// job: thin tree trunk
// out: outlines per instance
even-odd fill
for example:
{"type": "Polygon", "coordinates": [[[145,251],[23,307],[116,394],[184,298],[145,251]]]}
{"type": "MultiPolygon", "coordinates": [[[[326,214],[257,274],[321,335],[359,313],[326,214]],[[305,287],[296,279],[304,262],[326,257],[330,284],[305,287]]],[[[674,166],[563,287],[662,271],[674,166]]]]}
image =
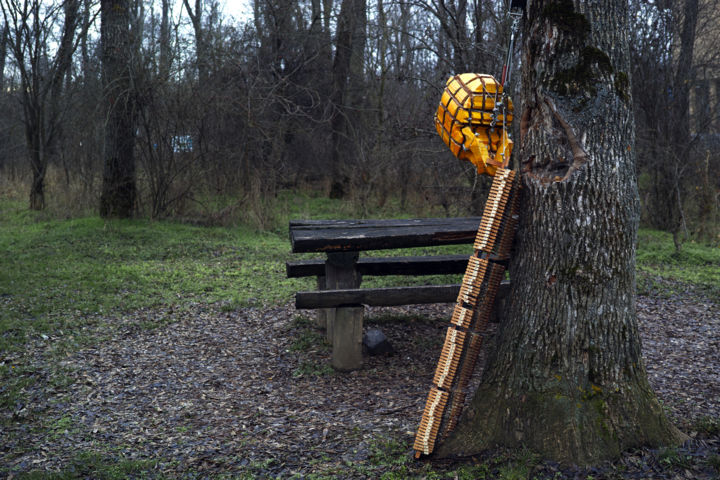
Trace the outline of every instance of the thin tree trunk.
{"type": "Polygon", "coordinates": [[[90,78],[90,55],[88,47],[88,37],[87,33],[90,22],[90,18],[91,0],[83,0],[83,9],[82,16],[83,34],[80,40],[81,60],[83,79],[84,84],[87,85],[90,78]]]}
{"type": "Polygon", "coordinates": [[[44,182],[46,172],[47,164],[43,148],[40,130],[32,125],[26,125],[26,136],[29,158],[32,174],[32,178],[29,199],[29,208],[32,210],[43,210],[45,207],[44,182]]]}
{"type": "Polygon", "coordinates": [[[635,245],[639,212],[634,160],[634,126],[629,96],[628,11],[627,0],[599,0],[594,2],[548,1],[528,1],[523,54],[523,94],[528,112],[526,128],[521,128],[519,152],[522,169],[521,221],[511,266],[512,289],[505,315],[480,385],[460,424],[439,451],[439,455],[469,455],[497,445],[516,447],[524,445],[550,459],[587,464],[618,456],[623,450],[640,445],[665,445],[677,443],[686,437],[670,424],[648,383],[642,356],[635,309],[635,245]]]}
{"type": "Polygon", "coordinates": [[[485,18],[483,14],[483,0],[473,0],[473,15],[474,41],[472,54],[474,59],[473,64],[474,69],[481,69],[478,71],[485,71],[485,66],[482,60],[482,53],[485,47],[484,46],[485,42],[483,36],[485,32],[484,26],[485,18]]]}
{"type": "Polygon", "coordinates": [[[0,35],[0,94],[4,94],[4,79],[5,81],[4,72],[7,54],[7,45],[9,33],[9,27],[6,23],[3,26],[2,32],[0,35]]]}
{"type": "Polygon", "coordinates": [[[352,51],[350,62],[348,89],[348,104],[353,107],[354,115],[357,119],[358,109],[362,108],[366,94],[366,88],[364,70],[366,41],[367,37],[367,4],[366,0],[355,0],[353,12],[352,51]]]}
{"type": "Polygon", "coordinates": [[[343,168],[347,158],[353,154],[352,148],[348,147],[347,136],[347,118],[348,112],[345,105],[348,100],[348,80],[352,67],[358,68],[352,64],[354,47],[353,41],[357,39],[357,20],[356,16],[359,10],[358,6],[366,4],[364,0],[343,0],[338,20],[336,39],[336,50],[333,65],[333,88],[331,96],[331,107],[333,111],[331,119],[331,181],[330,198],[342,198],[347,192],[345,188],[349,180],[343,168]]]}
{"type": "Polygon", "coordinates": [[[330,23],[332,12],[333,4],[333,0],[322,0],[323,6],[323,23],[324,31],[328,33],[331,31],[331,27],[330,23]]]}
{"type": "Polygon", "coordinates": [[[56,58],[56,69],[50,84],[49,93],[47,119],[43,140],[44,144],[45,164],[52,158],[57,156],[58,145],[63,135],[62,108],[63,90],[67,91],[67,85],[62,81],[67,79],[72,67],[72,58],[74,50],[75,33],[77,28],[80,0],[66,0],[64,4],[64,21],[63,32],[56,58]]]}
{"type": "Polygon", "coordinates": [[[698,0],[685,0],[681,13],[683,20],[682,29],[680,35],[680,50],[675,75],[673,93],[674,98],[673,109],[673,121],[670,128],[669,135],[673,140],[670,151],[665,155],[667,164],[663,170],[666,175],[662,178],[663,188],[662,195],[669,200],[670,225],[676,250],[680,250],[682,244],[680,232],[684,225],[684,220],[681,183],[683,179],[677,177],[677,171],[690,154],[691,140],[690,117],[690,92],[695,80],[693,72],[693,59],[696,28],[698,17],[698,0]],[[675,195],[670,194],[671,190],[675,195]]]}
{"type": "Polygon", "coordinates": [[[162,0],[162,7],[160,33],[160,50],[159,71],[160,79],[164,81],[168,80],[170,68],[170,31],[169,12],[170,0],[162,0]]]}
{"type": "Polygon", "coordinates": [[[411,6],[406,0],[399,0],[399,12],[400,16],[399,21],[400,26],[399,29],[399,48],[396,49],[396,77],[399,82],[405,82],[409,80],[414,58],[411,46],[411,34],[410,30],[411,12],[411,6]]]}
{"type": "Polygon", "coordinates": [[[100,201],[100,215],[104,217],[131,217],[134,211],[136,196],[134,147],[134,110],[131,79],[132,43],[130,36],[130,6],[128,0],[101,0],[101,29],[103,80],[104,92],[108,110],[105,137],[105,157],[102,193],[100,201]]]}
{"type": "Polygon", "coordinates": [[[690,127],[690,91],[694,80],[693,69],[693,58],[696,28],[698,17],[698,0],[685,0],[682,11],[683,25],[680,37],[680,49],[674,83],[673,94],[675,100],[674,107],[674,126],[673,131],[675,138],[676,146],[687,152],[689,151],[690,127]]]}
{"type": "Polygon", "coordinates": [[[192,24],[194,30],[196,45],[196,62],[198,71],[199,85],[202,87],[207,85],[208,77],[208,63],[206,43],[202,22],[202,0],[195,0],[195,6],[194,10],[190,7],[189,0],[183,0],[192,24]]]}

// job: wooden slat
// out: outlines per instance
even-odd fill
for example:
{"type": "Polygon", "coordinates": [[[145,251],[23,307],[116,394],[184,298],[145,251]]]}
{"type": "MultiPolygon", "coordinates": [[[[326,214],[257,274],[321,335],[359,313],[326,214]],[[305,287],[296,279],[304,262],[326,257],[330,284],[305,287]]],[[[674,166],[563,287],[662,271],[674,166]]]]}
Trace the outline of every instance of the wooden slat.
{"type": "MultiPolygon", "coordinates": [[[[381,258],[369,257],[358,259],[357,270],[363,275],[377,276],[390,275],[421,275],[452,274],[464,272],[468,259],[468,255],[462,254],[460,255],[420,256],[404,257],[389,257],[381,258]]],[[[287,278],[294,278],[325,275],[325,259],[312,259],[302,261],[286,262],[287,278]]]]}
{"type": "MultiPolygon", "coordinates": [[[[299,292],[296,295],[296,309],[334,308],[344,306],[360,305],[377,306],[389,306],[415,304],[440,303],[452,303],[457,299],[460,289],[460,285],[435,285],[431,286],[410,286],[383,288],[334,290],[299,292]]],[[[496,298],[504,297],[509,290],[509,282],[504,282],[499,288],[496,298]]]]}
{"type": "Polygon", "coordinates": [[[308,221],[302,220],[290,222],[290,237],[293,253],[355,251],[398,248],[407,248],[454,244],[473,243],[481,217],[465,217],[463,218],[441,218],[394,220],[357,220],[335,221],[308,221]]]}
{"type": "Polygon", "coordinates": [[[479,222],[482,217],[439,217],[425,218],[403,219],[374,219],[310,220],[298,219],[289,221],[290,229],[298,229],[309,228],[313,229],[358,228],[363,228],[376,226],[385,227],[419,226],[426,225],[444,225],[471,220],[479,222]]]}

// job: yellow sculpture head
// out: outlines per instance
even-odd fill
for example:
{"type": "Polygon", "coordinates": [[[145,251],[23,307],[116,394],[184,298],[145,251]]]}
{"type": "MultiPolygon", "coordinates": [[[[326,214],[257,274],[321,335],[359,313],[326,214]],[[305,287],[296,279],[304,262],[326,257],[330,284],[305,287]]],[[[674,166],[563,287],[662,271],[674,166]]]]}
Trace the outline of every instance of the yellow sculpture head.
{"type": "Polygon", "coordinates": [[[450,77],[447,82],[435,118],[436,129],[443,140],[457,158],[469,161],[475,165],[479,174],[494,176],[498,167],[506,167],[509,162],[513,144],[506,132],[512,121],[513,105],[509,98],[504,102],[502,85],[490,75],[471,73],[465,73],[450,77]]]}

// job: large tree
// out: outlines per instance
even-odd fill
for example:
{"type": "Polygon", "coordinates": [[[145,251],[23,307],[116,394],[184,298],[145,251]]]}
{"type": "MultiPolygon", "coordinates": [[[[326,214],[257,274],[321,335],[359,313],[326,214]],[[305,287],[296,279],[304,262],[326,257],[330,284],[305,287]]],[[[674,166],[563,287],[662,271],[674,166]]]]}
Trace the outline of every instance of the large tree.
{"type": "Polygon", "coordinates": [[[527,446],[549,458],[586,464],[618,455],[622,450],[639,445],[674,444],[685,437],[669,423],[646,378],[635,310],[635,246],[639,212],[635,169],[634,132],[629,81],[628,0],[529,0],[524,23],[522,94],[524,101],[516,158],[521,172],[520,226],[510,267],[512,286],[509,304],[479,388],[456,429],[437,452],[441,455],[473,454],[496,445],[527,446]]]}
{"type": "Polygon", "coordinates": [[[344,168],[346,164],[354,164],[351,160],[356,146],[346,140],[350,135],[349,130],[352,126],[350,121],[351,109],[359,109],[363,72],[363,62],[366,38],[367,16],[367,0],[343,0],[341,4],[336,33],[336,47],[332,70],[333,82],[331,100],[333,111],[331,121],[332,175],[330,197],[341,198],[347,193],[346,185],[348,178],[344,168]]]}
{"type": "Polygon", "coordinates": [[[134,101],[133,43],[130,31],[130,0],[101,0],[101,23],[102,73],[104,93],[107,110],[107,120],[105,138],[105,156],[102,193],[100,200],[100,215],[104,217],[129,217],[133,215],[136,198],[136,187],[134,150],[135,142],[134,136],[136,112],[134,101]]]}

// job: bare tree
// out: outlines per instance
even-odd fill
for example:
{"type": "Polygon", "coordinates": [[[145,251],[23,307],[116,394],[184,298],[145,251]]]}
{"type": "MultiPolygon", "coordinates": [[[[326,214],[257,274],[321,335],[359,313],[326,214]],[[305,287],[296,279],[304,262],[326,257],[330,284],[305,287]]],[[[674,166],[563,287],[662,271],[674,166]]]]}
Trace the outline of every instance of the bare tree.
{"type": "Polygon", "coordinates": [[[77,46],[77,35],[79,0],[69,0],[50,4],[38,0],[30,1],[3,0],[0,4],[10,39],[9,45],[16,69],[20,76],[24,126],[29,162],[32,172],[32,182],[29,201],[31,209],[39,210],[45,207],[45,177],[49,161],[55,154],[61,131],[62,115],[61,100],[65,77],[71,66],[72,56],[77,46]],[[53,36],[62,17],[61,35],[54,53],[50,54],[53,36]]]}
{"type": "Polygon", "coordinates": [[[7,55],[7,47],[9,36],[9,27],[6,22],[3,25],[2,31],[0,34],[0,94],[4,94],[5,76],[5,67],[7,55]]]}

